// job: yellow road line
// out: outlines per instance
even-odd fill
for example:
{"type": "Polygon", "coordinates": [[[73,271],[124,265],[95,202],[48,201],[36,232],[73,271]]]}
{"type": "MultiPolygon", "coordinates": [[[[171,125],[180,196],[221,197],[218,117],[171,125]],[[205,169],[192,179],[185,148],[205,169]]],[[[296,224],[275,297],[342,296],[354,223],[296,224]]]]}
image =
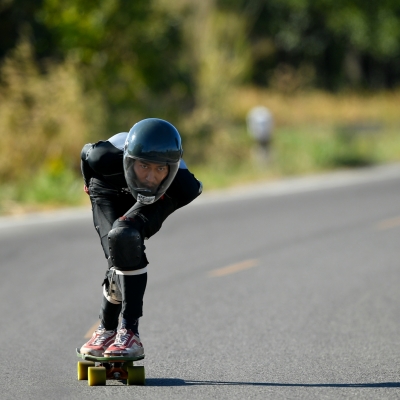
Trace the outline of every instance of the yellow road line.
{"type": "Polygon", "coordinates": [[[377,226],[377,229],[380,230],[384,230],[389,229],[400,226],[400,217],[396,217],[396,218],[389,219],[381,221],[377,226]]]}
{"type": "Polygon", "coordinates": [[[250,259],[245,261],[222,268],[211,271],[207,274],[211,277],[220,277],[246,270],[255,266],[258,265],[258,260],[254,259],[250,259]]]}
{"type": "Polygon", "coordinates": [[[87,332],[84,337],[88,339],[92,337],[93,332],[96,330],[100,323],[98,320],[87,332]]]}

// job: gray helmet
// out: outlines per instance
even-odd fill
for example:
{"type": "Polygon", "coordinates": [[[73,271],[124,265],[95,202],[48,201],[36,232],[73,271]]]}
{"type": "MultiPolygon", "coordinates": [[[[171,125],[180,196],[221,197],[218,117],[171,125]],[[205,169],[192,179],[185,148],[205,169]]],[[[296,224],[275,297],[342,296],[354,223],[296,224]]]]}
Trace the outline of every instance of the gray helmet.
{"type": "Polygon", "coordinates": [[[183,151],[181,143],[181,138],[176,128],[167,121],[155,118],[150,118],[138,122],[130,130],[125,143],[123,161],[125,177],[129,188],[132,194],[137,201],[145,204],[150,204],[158,200],[166,191],[172,182],[178,170],[183,151]],[[140,168],[154,169],[157,176],[152,183],[142,177],[139,168],[140,168]]]}

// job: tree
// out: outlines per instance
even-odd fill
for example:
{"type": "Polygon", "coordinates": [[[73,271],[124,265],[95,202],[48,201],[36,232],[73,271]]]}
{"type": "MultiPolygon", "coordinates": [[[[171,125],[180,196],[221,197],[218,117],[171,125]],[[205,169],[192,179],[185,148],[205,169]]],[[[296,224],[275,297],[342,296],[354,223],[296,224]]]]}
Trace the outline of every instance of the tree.
{"type": "Polygon", "coordinates": [[[250,39],[253,57],[253,82],[262,85],[270,84],[273,73],[281,65],[289,65],[298,70],[301,66],[308,66],[314,70],[315,84],[320,87],[332,89],[349,85],[354,86],[363,85],[367,87],[394,87],[400,80],[400,3],[395,0],[388,0],[367,2],[359,0],[230,0],[220,0],[218,3],[221,8],[230,9],[235,8],[236,12],[246,15],[248,23],[248,35],[250,39]]]}

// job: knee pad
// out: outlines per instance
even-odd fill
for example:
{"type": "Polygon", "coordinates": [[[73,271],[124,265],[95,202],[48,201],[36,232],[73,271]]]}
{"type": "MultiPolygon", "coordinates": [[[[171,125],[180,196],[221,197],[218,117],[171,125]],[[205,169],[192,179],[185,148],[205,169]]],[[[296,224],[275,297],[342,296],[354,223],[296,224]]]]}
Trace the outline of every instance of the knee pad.
{"type": "Polygon", "coordinates": [[[109,265],[113,267],[117,270],[126,271],[130,271],[142,268],[146,266],[143,241],[140,232],[135,227],[133,221],[118,219],[114,224],[108,235],[108,244],[110,257],[109,258],[109,265]]]}

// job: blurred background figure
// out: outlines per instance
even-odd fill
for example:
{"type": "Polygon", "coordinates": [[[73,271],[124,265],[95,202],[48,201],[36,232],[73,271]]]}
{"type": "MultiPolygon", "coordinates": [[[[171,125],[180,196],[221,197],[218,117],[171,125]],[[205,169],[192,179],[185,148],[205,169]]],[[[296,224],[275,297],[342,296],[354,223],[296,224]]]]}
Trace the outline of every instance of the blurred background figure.
{"type": "Polygon", "coordinates": [[[273,125],[273,118],[271,112],[267,108],[262,106],[258,106],[250,110],[247,116],[247,126],[249,134],[255,139],[256,143],[255,153],[256,159],[260,162],[264,162],[268,161],[269,151],[271,140],[273,125]]]}

